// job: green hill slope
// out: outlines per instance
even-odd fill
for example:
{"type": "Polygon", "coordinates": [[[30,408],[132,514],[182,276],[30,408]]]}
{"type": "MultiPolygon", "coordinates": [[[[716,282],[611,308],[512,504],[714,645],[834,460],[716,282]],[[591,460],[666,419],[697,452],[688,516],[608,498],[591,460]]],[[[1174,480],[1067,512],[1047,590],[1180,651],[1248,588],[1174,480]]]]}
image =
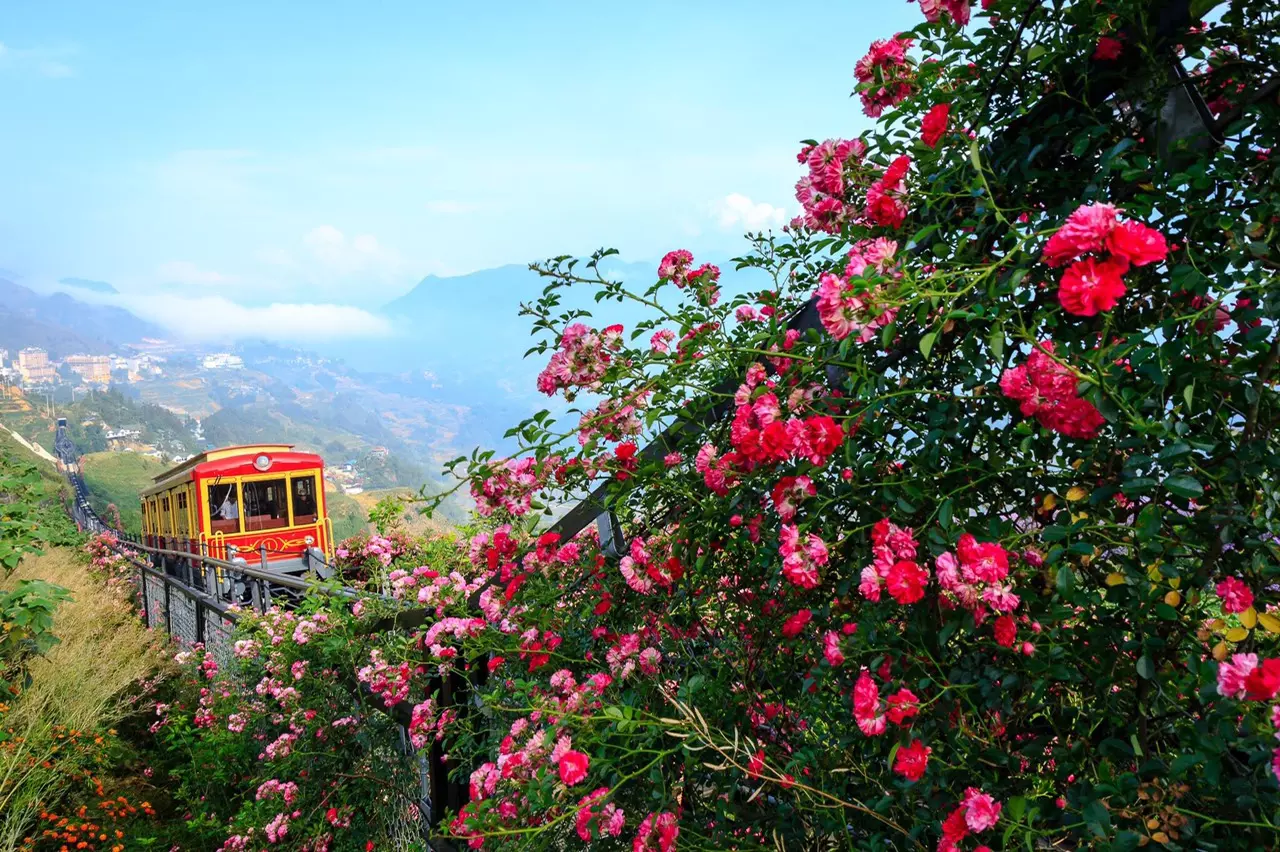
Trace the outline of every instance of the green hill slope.
{"type": "Polygon", "coordinates": [[[167,468],[166,464],[154,458],[136,453],[122,452],[99,452],[82,456],[82,474],[90,493],[90,504],[107,521],[106,508],[108,504],[114,503],[120,511],[122,523],[127,531],[139,532],[141,528],[141,518],[138,495],[141,490],[152,484],[154,478],[167,468]]]}

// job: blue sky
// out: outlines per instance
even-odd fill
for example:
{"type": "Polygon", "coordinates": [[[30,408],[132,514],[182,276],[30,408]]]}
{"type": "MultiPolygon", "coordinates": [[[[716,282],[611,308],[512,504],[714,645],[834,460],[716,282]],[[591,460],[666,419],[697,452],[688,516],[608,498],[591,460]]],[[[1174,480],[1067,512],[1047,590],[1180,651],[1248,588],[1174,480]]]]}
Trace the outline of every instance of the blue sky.
{"type": "MultiPolygon", "coordinates": [[[[0,267],[39,287],[69,275],[111,281],[138,310],[164,320],[196,307],[269,329],[272,302],[376,308],[429,273],[449,274],[613,245],[630,258],[655,258],[672,246],[726,254],[742,249],[742,230],[793,216],[797,139],[855,134],[868,125],[850,95],[853,65],[871,42],[919,22],[919,9],[904,2],[615,4],[538,2],[474,4],[428,2],[222,2],[214,4],[10,0],[0,23],[0,92],[5,128],[0,139],[0,267]]],[[[324,321],[377,334],[376,320],[330,307],[324,321]]]]}

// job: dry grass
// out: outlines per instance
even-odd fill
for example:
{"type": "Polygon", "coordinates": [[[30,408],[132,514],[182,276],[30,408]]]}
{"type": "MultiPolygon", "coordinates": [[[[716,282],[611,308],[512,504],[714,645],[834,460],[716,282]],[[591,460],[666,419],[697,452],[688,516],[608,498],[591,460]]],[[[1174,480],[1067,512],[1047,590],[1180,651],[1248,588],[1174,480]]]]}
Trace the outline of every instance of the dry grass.
{"type": "Polygon", "coordinates": [[[12,748],[0,749],[0,851],[15,850],[44,807],[58,797],[78,766],[65,764],[74,759],[56,745],[55,732],[60,729],[88,732],[110,729],[134,709],[130,698],[139,683],[155,676],[167,666],[163,640],[144,629],[129,603],[107,592],[99,582],[88,575],[85,561],[72,551],[57,548],[40,557],[28,557],[11,576],[0,580],[0,589],[10,588],[21,579],[41,579],[69,589],[73,598],[60,606],[54,618],[54,633],[60,640],[44,657],[33,660],[28,668],[33,682],[14,702],[0,721],[10,732],[12,748]]]}

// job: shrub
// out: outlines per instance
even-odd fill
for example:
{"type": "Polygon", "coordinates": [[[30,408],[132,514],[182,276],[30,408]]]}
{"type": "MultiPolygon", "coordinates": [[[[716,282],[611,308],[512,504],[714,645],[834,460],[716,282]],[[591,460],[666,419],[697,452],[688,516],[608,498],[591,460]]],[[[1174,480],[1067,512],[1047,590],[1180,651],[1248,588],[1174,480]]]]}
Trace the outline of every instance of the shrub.
{"type": "Polygon", "coordinates": [[[156,792],[136,777],[131,748],[116,730],[150,705],[146,701],[166,669],[159,641],[137,622],[127,587],[104,584],[86,572],[85,561],[70,550],[57,549],[27,560],[2,584],[19,591],[37,586],[59,589],[57,599],[45,599],[42,615],[51,621],[43,627],[57,637],[58,643],[43,643],[38,653],[25,660],[25,677],[0,704],[0,850],[81,848],[110,849],[121,839],[114,835],[131,807],[141,814],[143,801],[156,792]]]}
{"type": "Polygon", "coordinates": [[[663,258],[654,286],[637,290],[599,274],[598,263],[556,259],[538,268],[550,283],[529,312],[545,339],[539,389],[577,404],[581,428],[564,432],[545,411],[512,430],[522,448],[511,460],[473,454],[467,475],[488,529],[471,539],[468,568],[442,561],[400,578],[400,596],[423,601],[433,619],[403,658],[380,650],[371,670],[470,670],[485,712],[449,717],[426,677],[375,681],[390,699],[408,698],[422,735],[442,730],[472,797],[447,830],[477,847],[570,848],[581,840],[632,848],[978,848],[1008,845],[1270,847],[1280,826],[1276,505],[1277,213],[1275,146],[1276,8],[1233,2],[1212,22],[1148,14],[1146,2],[1030,4],[922,1],[925,23],[873,46],[857,66],[858,96],[877,128],[857,139],[805,143],[799,154],[801,216],[779,235],[759,235],[739,265],[766,272],[773,285],[756,293],[720,293],[719,270],[677,250],[663,258]],[[586,535],[569,542],[537,526],[544,506],[577,498],[607,477],[603,498],[622,520],[628,549],[617,561],[586,535]],[[1159,112],[1183,83],[1169,81],[1175,46],[1193,88],[1208,98],[1225,145],[1173,139],[1159,112]],[[639,303],[650,315],[627,330],[563,305],[565,287],[597,287],[597,301],[639,303]]]}
{"type": "Polygon", "coordinates": [[[200,646],[177,654],[185,674],[172,696],[156,705],[151,753],[170,798],[170,817],[153,834],[178,848],[236,850],[275,848],[330,852],[389,848],[418,849],[417,769],[409,755],[400,749],[399,735],[391,717],[375,709],[373,699],[359,690],[355,672],[369,656],[372,638],[360,631],[345,599],[310,596],[296,612],[272,609],[263,614],[241,613],[228,655],[216,655],[200,646]]]}

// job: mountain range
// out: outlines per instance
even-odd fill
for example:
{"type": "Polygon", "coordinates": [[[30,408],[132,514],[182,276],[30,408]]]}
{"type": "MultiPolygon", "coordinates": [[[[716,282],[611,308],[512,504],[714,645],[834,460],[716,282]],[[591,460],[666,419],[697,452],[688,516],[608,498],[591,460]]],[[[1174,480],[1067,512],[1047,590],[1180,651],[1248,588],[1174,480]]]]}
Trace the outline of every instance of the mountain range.
{"type": "Polygon", "coordinates": [[[28,346],[44,347],[55,360],[75,353],[104,354],[116,350],[120,344],[137,341],[147,337],[163,337],[166,333],[162,328],[139,318],[127,310],[115,306],[85,303],[64,292],[41,294],[9,280],[0,278],[0,348],[8,349],[11,353],[28,346]]]}
{"type": "MultiPolygon", "coordinates": [[[[454,277],[426,276],[407,292],[373,311],[387,318],[391,332],[373,339],[314,340],[305,352],[275,344],[246,341],[187,346],[165,379],[144,390],[147,399],[192,414],[222,412],[214,424],[235,412],[234,423],[269,431],[271,418],[288,426],[361,436],[366,442],[400,447],[428,466],[478,445],[503,450],[505,430],[542,407],[558,414],[565,406],[538,393],[534,380],[546,357],[523,357],[535,340],[530,335],[531,319],[520,315],[520,304],[535,301],[549,281],[522,265],[508,265],[454,277]],[[198,372],[199,355],[218,348],[242,354],[256,390],[237,389],[234,376],[219,378],[198,372]]],[[[0,280],[0,346],[13,353],[25,346],[42,346],[58,359],[77,352],[106,353],[146,337],[181,341],[181,330],[160,328],[119,307],[101,303],[115,288],[104,282],[64,279],[63,285],[94,292],[92,304],[63,291],[44,295],[11,281],[0,280]]],[[[619,323],[630,329],[649,309],[633,301],[596,303],[594,287],[562,289],[559,309],[584,308],[593,312],[592,325],[619,323]]],[[[627,262],[612,256],[601,263],[602,274],[643,290],[656,280],[656,263],[627,262]]],[[[767,285],[756,270],[734,271],[731,263],[721,260],[722,286],[727,295],[767,285]]]]}

